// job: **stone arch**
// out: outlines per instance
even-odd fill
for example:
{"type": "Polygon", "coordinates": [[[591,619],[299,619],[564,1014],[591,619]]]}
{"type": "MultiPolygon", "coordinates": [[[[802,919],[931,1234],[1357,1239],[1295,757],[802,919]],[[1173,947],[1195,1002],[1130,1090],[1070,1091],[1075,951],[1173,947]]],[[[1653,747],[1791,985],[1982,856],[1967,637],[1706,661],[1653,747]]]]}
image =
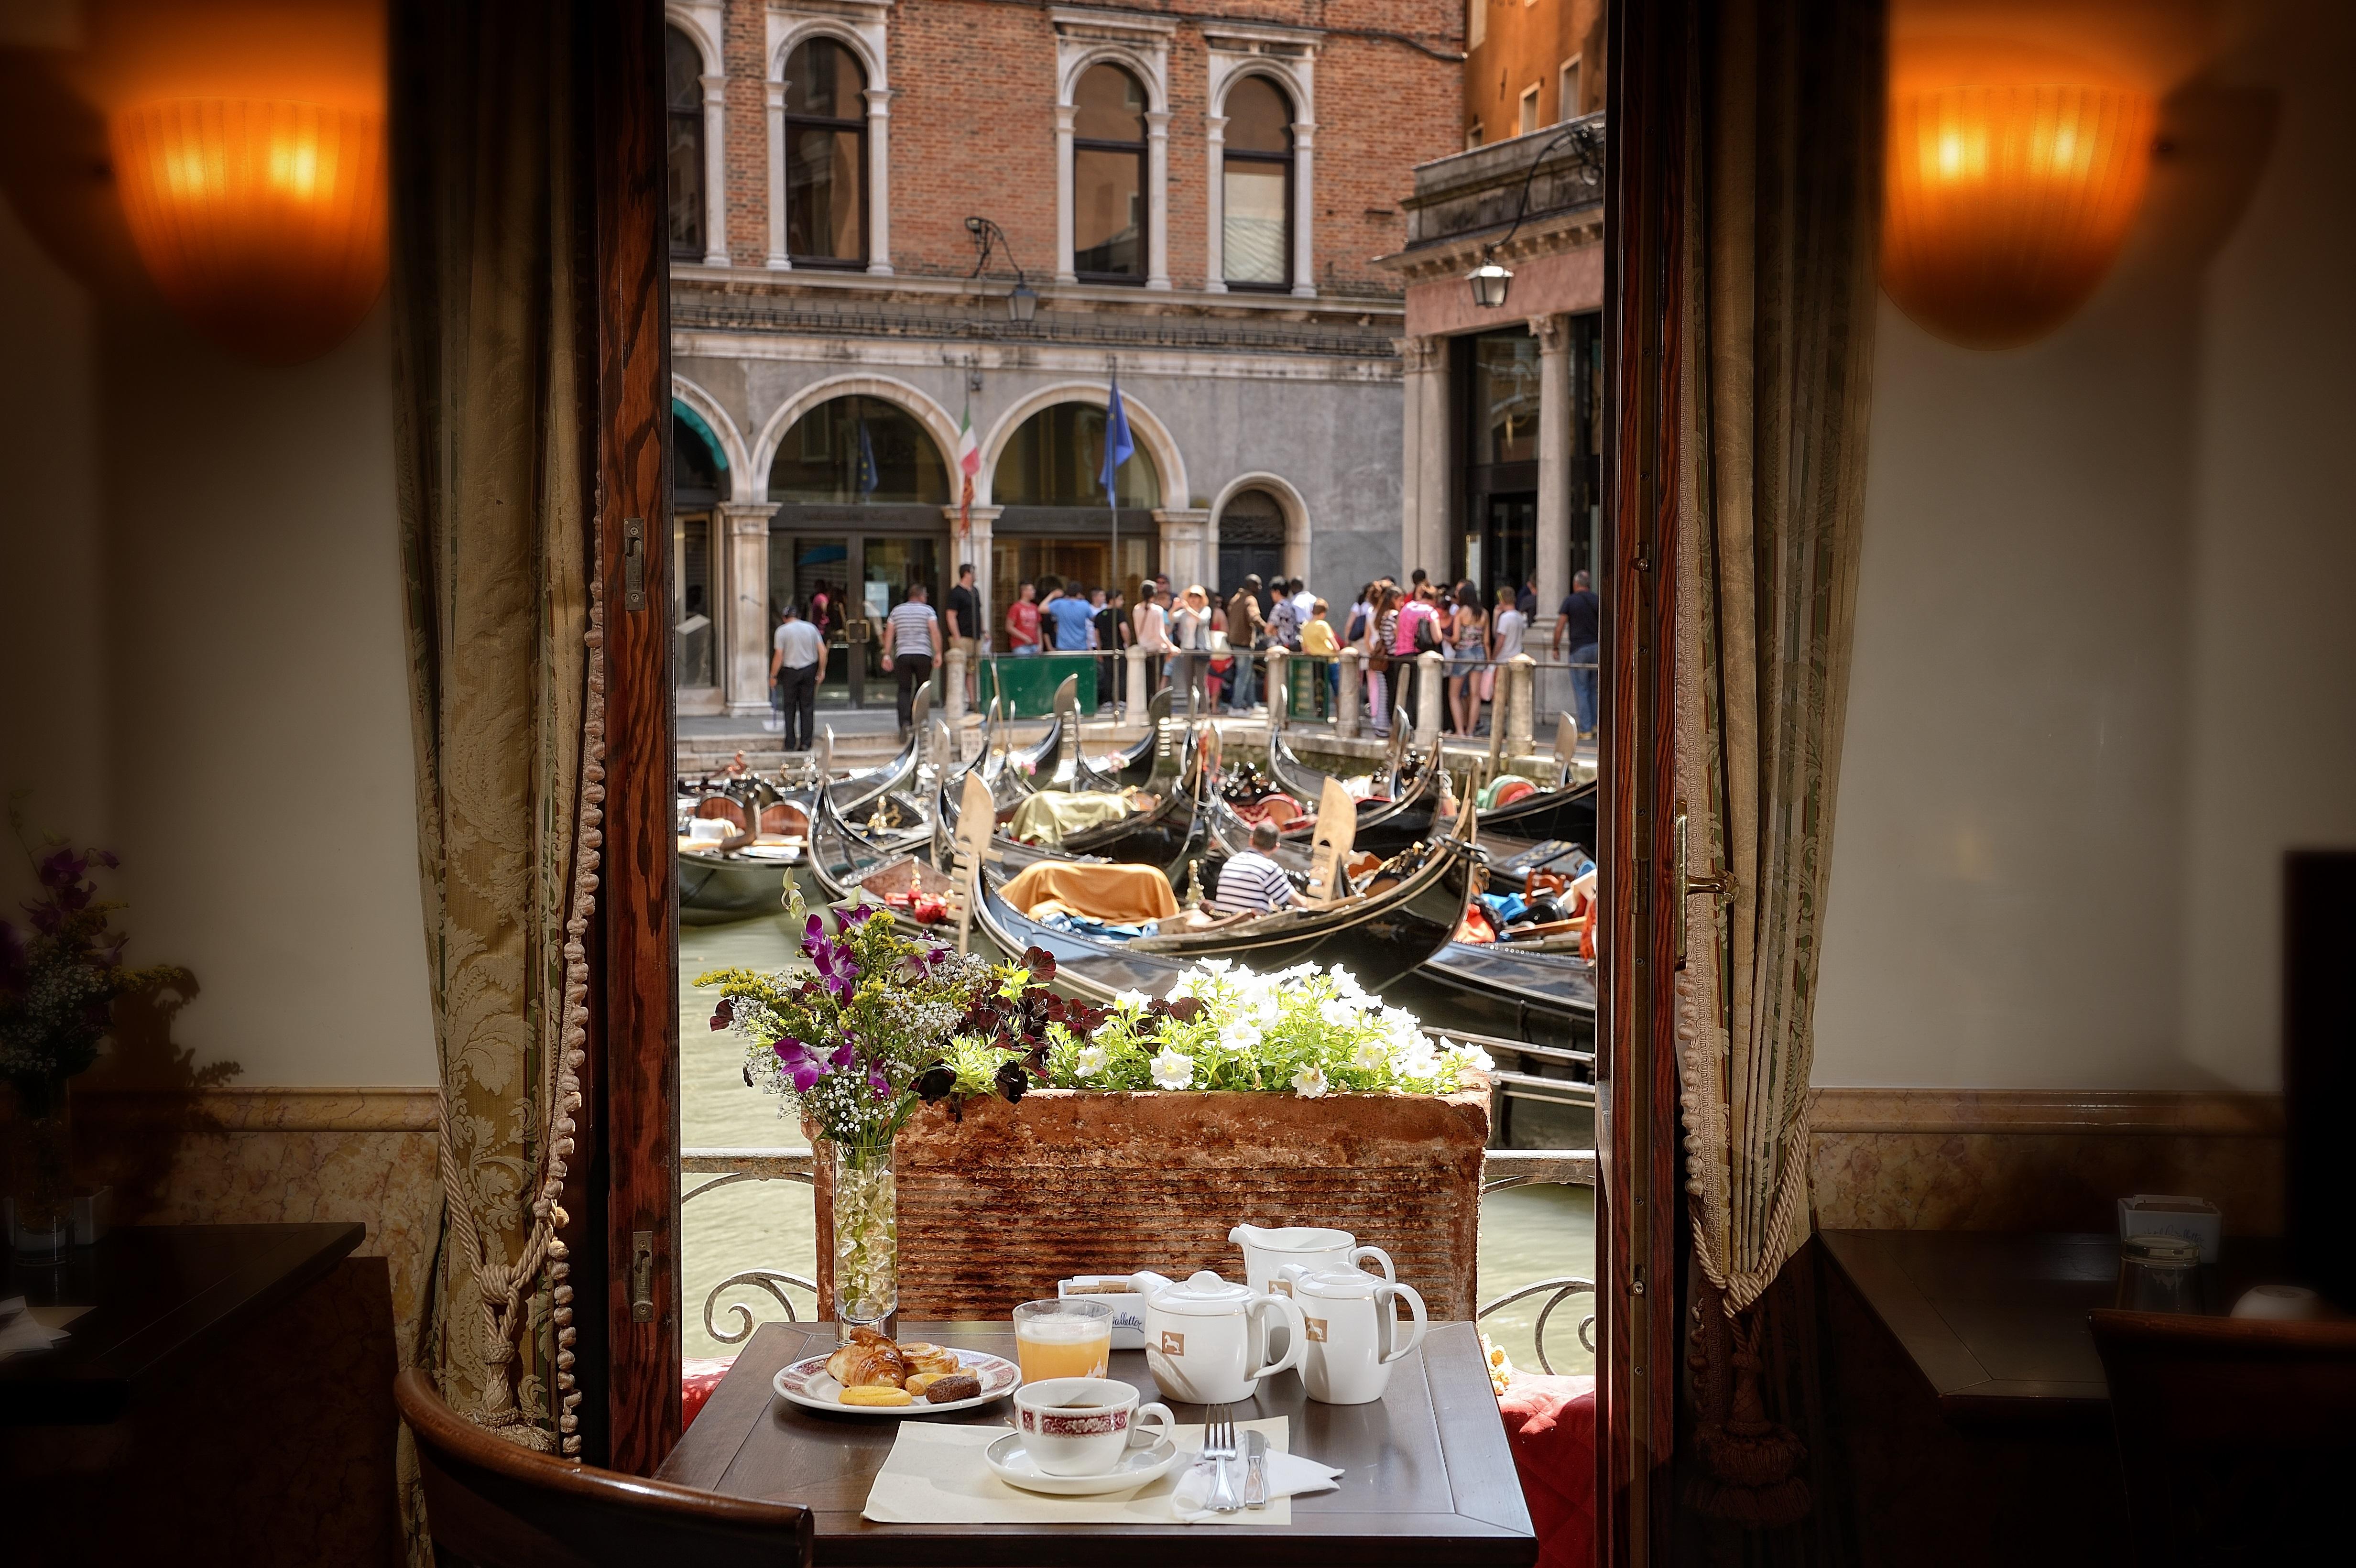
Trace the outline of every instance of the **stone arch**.
{"type": "Polygon", "coordinates": [[[758,503],[766,498],[766,471],[755,480],[752,475],[752,465],[740,430],[721,403],[706,390],[675,371],[672,380],[673,397],[694,410],[721,441],[723,456],[731,471],[729,499],[734,503],[758,503]]]}
{"type": "Polygon", "coordinates": [[[798,47],[814,37],[823,37],[849,48],[859,59],[869,91],[889,90],[888,74],[883,52],[864,34],[847,20],[826,16],[809,16],[795,20],[782,31],[767,66],[767,80],[774,83],[783,83],[785,64],[798,47]]]}
{"type": "Polygon", "coordinates": [[[1162,69],[1135,49],[1115,43],[1098,43],[1072,55],[1066,61],[1058,89],[1058,105],[1066,108],[1076,107],[1075,93],[1078,80],[1096,64],[1111,63],[1120,66],[1140,82],[1148,95],[1148,112],[1170,112],[1169,93],[1162,69]]]}
{"type": "Polygon", "coordinates": [[[1280,91],[1292,111],[1292,123],[1305,123],[1311,119],[1310,99],[1307,85],[1286,59],[1265,57],[1256,57],[1225,72],[1215,83],[1210,114],[1225,118],[1226,101],[1234,88],[1248,76],[1266,79],[1280,91]]]}
{"type": "MultiPolygon", "coordinates": [[[[1072,401],[1108,407],[1108,389],[1104,383],[1068,381],[1040,389],[1015,402],[998,417],[982,443],[980,471],[976,477],[976,504],[991,504],[998,464],[1012,436],[1031,416],[1057,404],[1072,401]]],[[[1183,508],[1190,493],[1179,447],[1163,421],[1126,389],[1122,400],[1134,442],[1151,458],[1156,469],[1163,508],[1183,508]]],[[[954,453],[954,425],[949,451],[954,453]]]]}
{"type": "Polygon", "coordinates": [[[667,26],[676,29],[696,45],[703,64],[703,74],[711,76],[725,75],[724,58],[722,40],[708,26],[712,19],[702,7],[693,7],[670,0],[664,6],[664,19],[667,26]]]}
{"type": "Polygon", "coordinates": [[[1216,495],[1212,505],[1206,549],[1214,563],[1217,559],[1220,520],[1231,499],[1246,490],[1258,489],[1274,497],[1285,520],[1285,574],[1308,579],[1312,520],[1305,499],[1290,482],[1272,473],[1254,471],[1232,478],[1216,495]]]}
{"type": "Polygon", "coordinates": [[[868,396],[892,404],[913,416],[933,439],[946,471],[956,475],[957,424],[941,405],[914,385],[892,378],[870,374],[846,374],[818,382],[797,392],[766,420],[754,445],[754,461],[759,475],[760,497],[766,501],[770,470],[786,434],[801,417],[824,403],[844,396],[868,396]]]}

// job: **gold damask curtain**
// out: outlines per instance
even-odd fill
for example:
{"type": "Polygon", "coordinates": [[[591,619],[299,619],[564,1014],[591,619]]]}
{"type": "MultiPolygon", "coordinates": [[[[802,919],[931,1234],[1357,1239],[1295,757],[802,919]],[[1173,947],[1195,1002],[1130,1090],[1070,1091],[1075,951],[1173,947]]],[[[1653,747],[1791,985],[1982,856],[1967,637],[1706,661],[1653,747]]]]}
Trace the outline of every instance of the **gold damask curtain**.
{"type": "Polygon", "coordinates": [[[1722,869],[1731,891],[1688,900],[1687,965],[1680,983],[1680,1062],[1697,1257],[1727,1325],[1705,1324],[1701,1447],[1731,1517],[1772,1523],[1806,1507],[1789,1434],[1770,1432],[1759,1410],[1756,1303],[1807,1232],[1808,1098],[1813,1021],[1853,624],[1873,339],[1883,96],[1883,24],[1879,6],[1850,0],[1694,0],[1700,48],[1687,144],[1684,313],[1693,333],[1683,379],[1677,720],[1680,781],[1692,825],[1688,864],[1696,876],[1722,869]]]}
{"type": "Polygon", "coordinates": [[[533,1448],[575,1450],[563,1396],[571,1336],[557,1201],[571,1146],[582,1023],[582,938],[594,881],[600,709],[578,378],[573,46],[571,8],[553,0],[399,0],[394,8],[395,312],[399,485],[425,927],[441,1074],[443,1218],[418,1354],[455,1409],[533,1448]]]}

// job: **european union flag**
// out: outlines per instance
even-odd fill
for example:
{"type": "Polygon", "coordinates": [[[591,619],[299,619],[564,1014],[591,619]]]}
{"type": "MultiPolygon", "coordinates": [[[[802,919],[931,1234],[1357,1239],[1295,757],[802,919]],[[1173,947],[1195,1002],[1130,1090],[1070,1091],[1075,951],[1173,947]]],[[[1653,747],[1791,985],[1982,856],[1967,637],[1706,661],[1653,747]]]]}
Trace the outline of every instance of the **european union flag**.
{"type": "Polygon", "coordinates": [[[862,420],[858,422],[858,454],[856,487],[862,497],[873,494],[879,487],[880,478],[868,425],[862,420]]]}
{"type": "Polygon", "coordinates": [[[1133,453],[1134,446],[1116,375],[1110,381],[1104,464],[1100,478],[1108,498],[1114,497],[1119,467],[1133,453]]]}

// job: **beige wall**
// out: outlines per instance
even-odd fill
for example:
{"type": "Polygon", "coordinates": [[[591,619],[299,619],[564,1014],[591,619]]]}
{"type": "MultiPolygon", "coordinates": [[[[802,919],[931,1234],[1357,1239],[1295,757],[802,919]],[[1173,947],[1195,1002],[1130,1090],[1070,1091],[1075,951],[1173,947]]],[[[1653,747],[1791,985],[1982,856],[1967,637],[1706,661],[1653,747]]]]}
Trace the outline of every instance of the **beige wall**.
{"type": "Polygon", "coordinates": [[[2206,75],[2169,101],[2154,186],[2128,254],[2088,309],[2043,343],[2005,354],[1976,353],[1940,345],[1885,304],[1879,346],[1858,634],[1818,1011],[1815,1081],[1823,1085],[2270,1089],[2279,1085],[2279,859],[2286,847],[2356,844],[2356,519],[2344,456],[2356,426],[2356,306],[2347,264],[2356,247],[2356,99],[2345,83],[2356,33],[2348,7],[2318,2],[2245,6],[2206,75]]]}
{"type": "MultiPolygon", "coordinates": [[[[246,1085],[430,1083],[435,1076],[424,979],[394,522],[389,315],[383,302],[352,339],[320,361],[285,371],[246,368],[194,338],[142,297],[99,299],[57,264],[0,197],[0,788],[27,790],[29,823],[93,837],[120,852],[134,960],[185,962],[202,986],[174,1032],[198,1061],[236,1060],[246,1085]]],[[[0,902],[15,905],[24,871],[6,857],[0,902]]]]}

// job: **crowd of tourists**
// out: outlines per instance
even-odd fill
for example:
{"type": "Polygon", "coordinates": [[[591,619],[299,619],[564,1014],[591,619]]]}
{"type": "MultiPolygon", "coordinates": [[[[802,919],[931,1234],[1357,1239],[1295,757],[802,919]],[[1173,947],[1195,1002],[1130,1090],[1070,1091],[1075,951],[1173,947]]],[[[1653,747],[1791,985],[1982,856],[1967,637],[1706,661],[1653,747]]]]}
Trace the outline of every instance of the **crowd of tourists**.
{"type": "MultiPolygon", "coordinates": [[[[1422,655],[1440,655],[1441,723],[1453,735],[1474,736],[1496,697],[1500,667],[1526,652],[1569,666],[1576,717],[1582,734],[1594,731],[1601,604],[1583,570],[1558,608],[1548,649],[1526,645],[1538,602],[1534,582],[1499,585],[1487,603],[1472,581],[1435,582],[1419,569],[1404,584],[1387,577],[1365,583],[1341,613],[1298,578],[1266,581],[1255,573],[1222,600],[1197,582],[1179,590],[1165,573],[1141,581],[1134,606],[1118,585],[1098,588],[1048,574],[1017,583],[996,638],[991,637],[972,565],[968,564],[937,613],[926,584],[910,584],[882,623],[879,663],[894,678],[901,730],[909,726],[914,697],[950,648],[963,652],[969,689],[980,653],[1001,651],[1014,657],[1095,653],[1099,708],[1113,705],[1129,650],[1143,649],[1151,683],[1182,693],[1186,710],[1248,713],[1263,703],[1260,656],[1278,648],[1316,659],[1307,700],[1318,718],[1338,709],[1344,648],[1357,650],[1362,710],[1372,733],[1387,736],[1398,712],[1417,713],[1422,655]]],[[[821,591],[802,613],[790,602],[781,607],[771,664],[773,699],[788,752],[809,747],[816,688],[825,677],[831,606],[821,591]]]]}

